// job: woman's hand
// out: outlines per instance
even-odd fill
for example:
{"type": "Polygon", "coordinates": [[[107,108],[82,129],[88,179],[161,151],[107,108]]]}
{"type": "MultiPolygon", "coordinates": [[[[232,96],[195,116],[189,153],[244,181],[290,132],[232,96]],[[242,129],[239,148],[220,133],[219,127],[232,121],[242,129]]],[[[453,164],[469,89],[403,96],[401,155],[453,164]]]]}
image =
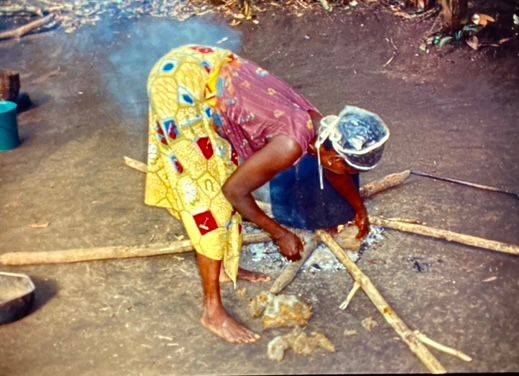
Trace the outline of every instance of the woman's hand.
{"type": "Polygon", "coordinates": [[[280,249],[280,253],[287,259],[290,261],[297,261],[301,259],[301,255],[303,251],[303,245],[301,241],[298,236],[286,229],[282,234],[275,239],[280,249]]]}
{"type": "Polygon", "coordinates": [[[356,237],[356,239],[361,240],[369,234],[370,228],[369,220],[367,211],[364,207],[363,209],[357,211],[355,217],[355,223],[359,231],[356,237]]]}

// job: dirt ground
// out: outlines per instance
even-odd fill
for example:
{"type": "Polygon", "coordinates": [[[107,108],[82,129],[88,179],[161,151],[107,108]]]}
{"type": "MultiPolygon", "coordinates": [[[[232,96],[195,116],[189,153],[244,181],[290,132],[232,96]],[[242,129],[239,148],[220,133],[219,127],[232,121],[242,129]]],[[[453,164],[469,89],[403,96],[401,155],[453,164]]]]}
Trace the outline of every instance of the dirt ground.
{"type": "MultiPolygon", "coordinates": [[[[0,251],[37,251],[113,245],[131,245],[175,240],[184,230],[166,211],[143,205],[144,176],[122,165],[123,155],[146,160],[146,74],[154,60],[183,39],[202,37],[188,29],[197,23],[173,24],[146,17],[130,22],[86,27],[69,36],[57,30],[0,45],[0,66],[18,69],[22,75],[22,91],[28,91],[36,106],[18,117],[23,145],[0,156],[0,251]],[[47,228],[30,228],[31,224],[49,223],[47,228]]],[[[30,274],[37,287],[35,310],[23,320],[0,327],[0,375],[84,375],[366,373],[426,371],[364,295],[359,293],[346,312],[337,308],[353,284],[344,271],[303,273],[287,290],[310,301],[315,311],[309,328],[325,333],[336,346],[336,352],[305,358],[289,353],[281,364],[266,359],[266,343],[281,331],[264,332],[258,344],[243,346],[228,345],[199,326],[202,293],[192,253],[187,255],[64,265],[0,268],[30,274]],[[380,324],[370,332],[363,329],[360,322],[369,315],[380,324]],[[358,335],[344,336],[344,330],[356,330],[358,335]]],[[[214,43],[227,35],[227,45],[288,81],[325,113],[337,113],[346,102],[378,112],[393,133],[380,167],[362,177],[364,183],[391,172],[410,168],[519,191],[519,73],[517,44],[476,53],[466,47],[421,53],[418,40],[431,24],[404,22],[381,10],[362,9],[295,17],[272,12],[263,16],[259,25],[247,24],[236,31],[209,20],[217,29],[205,38],[214,43]]],[[[432,350],[449,372],[519,371],[519,258],[392,231],[384,231],[385,241],[366,251],[358,264],[407,324],[441,343],[460,349],[474,358],[470,364],[432,350]],[[428,267],[418,273],[416,261],[428,267]]],[[[367,203],[370,214],[418,219],[435,226],[519,245],[519,201],[511,197],[413,176],[405,186],[377,196],[367,203]]],[[[240,282],[247,292],[243,298],[225,285],[224,300],[230,311],[260,333],[261,325],[247,314],[247,302],[263,288],[240,282]]],[[[267,265],[258,265],[257,270],[273,270],[267,265]]]]}

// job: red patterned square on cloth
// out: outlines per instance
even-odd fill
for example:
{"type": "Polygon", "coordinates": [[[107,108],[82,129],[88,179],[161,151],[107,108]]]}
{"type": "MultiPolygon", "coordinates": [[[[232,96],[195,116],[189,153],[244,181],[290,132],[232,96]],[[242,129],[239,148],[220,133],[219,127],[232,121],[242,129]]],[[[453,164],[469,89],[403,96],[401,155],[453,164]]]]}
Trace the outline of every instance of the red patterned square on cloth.
{"type": "Polygon", "coordinates": [[[211,212],[209,210],[195,215],[193,217],[201,234],[202,235],[203,235],[214,230],[218,228],[218,226],[214,217],[211,212]]]}
{"type": "Polygon", "coordinates": [[[205,158],[208,160],[209,159],[213,156],[213,150],[212,145],[209,138],[208,137],[199,138],[196,142],[205,158]]]}

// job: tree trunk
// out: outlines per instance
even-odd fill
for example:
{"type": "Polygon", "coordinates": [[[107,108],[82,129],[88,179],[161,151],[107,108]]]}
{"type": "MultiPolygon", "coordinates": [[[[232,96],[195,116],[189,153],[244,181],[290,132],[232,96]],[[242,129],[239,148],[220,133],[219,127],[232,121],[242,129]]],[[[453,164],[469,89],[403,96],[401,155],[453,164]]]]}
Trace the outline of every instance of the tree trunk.
{"type": "Polygon", "coordinates": [[[0,100],[4,100],[9,101],[16,102],[19,93],[20,85],[20,77],[18,73],[14,71],[8,70],[2,70],[0,73],[0,100]]]}
{"type": "Polygon", "coordinates": [[[466,15],[468,7],[468,0],[441,0],[442,10],[442,18],[443,22],[444,30],[449,31],[453,31],[457,30],[461,28],[461,23],[466,15]]]}

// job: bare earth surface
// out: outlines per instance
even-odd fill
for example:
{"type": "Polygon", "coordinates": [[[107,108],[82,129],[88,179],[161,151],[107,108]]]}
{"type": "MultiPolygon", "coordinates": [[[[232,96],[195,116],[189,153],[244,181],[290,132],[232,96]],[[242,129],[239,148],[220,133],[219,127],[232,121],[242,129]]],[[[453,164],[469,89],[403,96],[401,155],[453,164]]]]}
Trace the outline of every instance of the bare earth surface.
{"type": "MultiPolygon", "coordinates": [[[[21,71],[23,90],[28,91],[38,106],[18,116],[23,145],[12,152],[0,154],[0,251],[34,251],[171,241],[184,230],[166,211],[143,205],[144,176],[122,165],[123,155],[146,160],[146,74],[154,60],[179,43],[178,33],[193,23],[167,25],[149,17],[123,24],[84,28],[70,35],[55,31],[0,45],[0,65],[21,71]],[[30,228],[30,224],[50,223],[46,228],[30,228]]],[[[199,325],[202,292],[192,253],[188,255],[65,265],[0,268],[29,274],[37,285],[36,308],[25,319],[0,327],[0,375],[108,375],[422,372],[426,371],[361,292],[344,313],[337,308],[353,284],[344,271],[302,273],[287,290],[311,301],[315,312],[309,328],[323,332],[336,346],[336,352],[305,358],[289,353],[281,364],[266,358],[266,344],[277,332],[265,332],[256,345],[236,346],[224,343],[199,325]],[[380,324],[370,332],[363,329],[360,322],[370,315],[380,324]],[[358,335],[344,336],[344,330],[356,330],[358,335]]],[[[270,13],[257,25],[246,25],[238,32],[223,25],[204,39],[213,43],[228,35],[228,46],[288,81],[325,113],[338,112],[346,102],[378,112],[391,128],[392,136],[380,167],[362,177],[365,182],[395,171],[410,168],[519,191],[519,75],[517,46],[477,54],[465,47],[426,54],[418,52],[419,37],[431,25],[406,23],[382,11],[362,10],[350,13],[338,10],[299,18],[270,13]],[[395,59],[384,67],[395,51],[395,59]]],[[[519,258],[391,231],[385,231],[385,241],[366,252],[358,263],[406,323],[440,342],[466,352],[475,359],[470,363],[433,351],[450,372],[519,371],[519,258]],[[415,260],[428,266],[422,273],[415,270],[415,260]]],[[[419,219],[430,225],[519,245],[519,201],[509,196],[413,177],[404,187],[376,196],[367,206],[372,214],[419,219]]],[[[246,303],[262,289],[242,282],[246,296],[236,295],[228,284],[224,289],[224,299],[231,312],[260,333],[260,322],[250,318],[246,303]]],[[[258,270],[274,270],[267,265],[255,265],[258,270]]]]}

